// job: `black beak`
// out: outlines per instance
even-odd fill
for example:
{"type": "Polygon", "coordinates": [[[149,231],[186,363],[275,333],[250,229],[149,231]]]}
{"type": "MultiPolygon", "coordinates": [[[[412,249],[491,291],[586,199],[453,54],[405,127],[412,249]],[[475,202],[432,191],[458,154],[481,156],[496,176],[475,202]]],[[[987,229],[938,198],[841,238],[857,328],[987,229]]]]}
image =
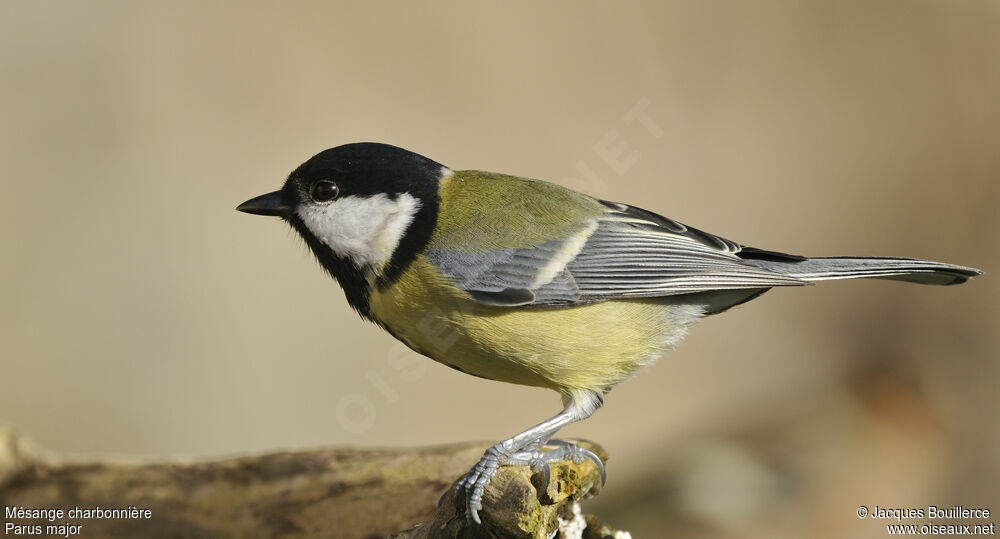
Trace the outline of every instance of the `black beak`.
{"type": "Polygon", "coordinates": [[[281,191],[277,191],[253,198],[239,205],[236,209],[239,211],[251,214],[270,216],[283,216],[290,213],[290,208],[282,202],[281,191]]]}

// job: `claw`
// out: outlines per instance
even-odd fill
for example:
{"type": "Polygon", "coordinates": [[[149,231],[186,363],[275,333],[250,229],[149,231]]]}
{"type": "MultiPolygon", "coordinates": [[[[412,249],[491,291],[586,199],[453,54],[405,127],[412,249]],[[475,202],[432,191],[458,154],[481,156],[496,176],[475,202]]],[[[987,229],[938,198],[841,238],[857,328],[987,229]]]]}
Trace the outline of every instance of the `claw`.
{"type": "Polygon", "coordinates": [[[467,520],[470,520],[478,525],[482,524],[481,520],[478,514],[478,510],[482,509],[481,496],[482,492],[477,487],[469,496],[467,503],[466,516],[467,520]]]}
{"type": "Polygon", "coordinates": [[[602,487],[606,482],[606,472],[604,464],[600,457],[593,452],[576,444],[560,440],[551,440],[548,444],[559,446],[559,449],[552,451],[557,453],[552,457],[559,457],[571,460],[577,464],[581,463],[586,459],[591,460],[599,470],[602,482],[602,487]]]}
{"type": "Polygon", "coordinates": [[[604,486],[606,482],[606,472],[604,464],[602,460],[593,452],[587,449],[577,446],[577,447],[582,453],[584,457],[591,460],[595,464],[599,471],[601,476],[602,486],[604,486]]]}
{"type": "Polygon", "coordinates": [[[530,461],[533,472],[542,474],[542,480],[541,487],[538,489],[541,493],[547,490],[550,480],[550,468],[548,462],[540,455],[530,461]]]}

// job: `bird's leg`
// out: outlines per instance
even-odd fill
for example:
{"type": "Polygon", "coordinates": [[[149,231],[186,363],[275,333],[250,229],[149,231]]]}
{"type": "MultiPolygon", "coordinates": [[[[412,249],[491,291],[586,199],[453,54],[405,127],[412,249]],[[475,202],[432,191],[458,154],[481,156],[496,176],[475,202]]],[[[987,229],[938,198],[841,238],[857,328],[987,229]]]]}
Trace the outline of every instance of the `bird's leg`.
{"type": "Polygon", "coordinates": [[[469,521],[481,524],[478,512],[482,507],[483,492],[501,465],[530,465],[534,471],[543,473],[546,485],[549,477],[548,463],[570,459],[578,463],[590,458],[600,469],[603,483],[605,475],[602,461],[593,452],[570,443],[558,442],[559,448],[548,452],[540,450],[559,429],[571,423],[588,418],[603,404],[603,394],[592,391],[574,391],[565,395],[563,412],[521,433],[500,442],[489,448],[481,459],[463,478],[457,485],[458,491],[466,495],[466,516],[469,521]]]}

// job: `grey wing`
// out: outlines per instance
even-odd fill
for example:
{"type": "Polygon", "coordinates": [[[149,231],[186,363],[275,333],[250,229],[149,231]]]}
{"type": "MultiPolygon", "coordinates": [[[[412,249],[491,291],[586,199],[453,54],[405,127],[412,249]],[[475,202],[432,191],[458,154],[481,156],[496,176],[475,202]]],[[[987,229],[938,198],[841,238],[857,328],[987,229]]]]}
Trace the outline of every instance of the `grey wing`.
{"type": "Polygon", "coordinates": [[[697,230],[645,210],[621,204],[603,202],[607,210],[602,216],[581,223],[575,233],[526,249],[504,249],[478,254],[470,254],[435,248],[424,252],[428,259],[445,273],[453,276],[456,286],[469,292],[479,303],[506,306],[566,306],[614,299],[667,296],[716,290],[761,288],[810,284],[804,280],[745,263],[737,254],[744,248],[732,241],[697,230]]]}

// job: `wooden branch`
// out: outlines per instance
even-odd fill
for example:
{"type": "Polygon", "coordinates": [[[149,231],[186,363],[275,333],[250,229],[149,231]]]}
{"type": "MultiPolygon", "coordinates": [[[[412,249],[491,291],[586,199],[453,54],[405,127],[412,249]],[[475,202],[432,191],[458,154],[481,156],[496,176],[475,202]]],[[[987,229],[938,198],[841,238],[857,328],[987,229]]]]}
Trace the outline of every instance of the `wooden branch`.
{"type": "MultiPolygon", "coordinates": [[[[546,537],[559,528],[559,519],[573,521],[575,501],[595,495],[601,487],[599,473],[592,462],[553,464],[550,485],[540,496],[536,490],[542,479],[525,467],[502,467],[484,495],[483,526],[470,531],[464,517],[464,500],[455,498],[454,483],[482,454],[489,444],[471,443],[425,448],[389,449],[346,448],[277,453],[211,461],[182,461],[147,463],[115,461],[72,463],[44,455],[10,432],[0,429],[0,503],[5,511],[4,525],[31,526],[76,525],[79,537],[369,537],[428,538],[479,535],[502,537],[546,537]],[[136,510],[116,518],[72,518],[71,510],[95,510],[136,510]],[[11,518],[10,510],[63,510],[60,518],[11,518]],[[148,508],[149,518],[140,516],[148,508]]],[[[586,533],[570,535],[566,524],[562,537],[611,537],[615,533],[588,517],[576,516],[576,526],[582,531],[587,517],[586,533]]],[[[607,455],[595,443],[579,442],[605,459],[607,455]]]]}

